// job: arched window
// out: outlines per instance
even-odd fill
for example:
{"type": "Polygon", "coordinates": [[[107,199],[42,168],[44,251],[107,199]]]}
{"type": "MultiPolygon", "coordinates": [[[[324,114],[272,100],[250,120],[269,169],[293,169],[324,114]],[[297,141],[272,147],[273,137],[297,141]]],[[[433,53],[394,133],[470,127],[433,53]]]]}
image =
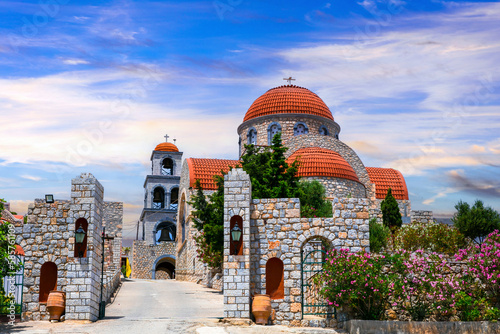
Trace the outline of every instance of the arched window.
{"type": "Polygon", "coordinates": [[[248,132],[247,139],[247,143],[250,144],[256,145],[257,143],[257,130],[256,132],[255,128],[250,128],[248,132]]]}
{"type": "Polygon", "coordinates": [[[328,128],[327,130],[326,126],[322,125],[323,126],[320,126],[319,130],[319,134],[322,135],[328,136],[329,135],[328,128]]]}
{"type": "Polygon", "coordinates": [[[156,227],[155,234],[155,241],[158,243],[164,241],[175,241],[176,233],[176,229],[175,225],[171,222],[165,221],[166,222],[162,222],[156,227]]]}
{"type": "Polygon", "coordinates": [[[338,139],[339,139],[339,134],[337,131],[335,134],[335,138],[338,139]]]}
{"type": "Polygon", "coordinates": [[[294,129],[294,136],[298,136],[303,134],[307,134],[308,132],[308,128],[306,124],[301,122],[299,122],[295,124],[294,129]]]}
{"type": "Polygon", "coordinates": [[[57,265],[52,262],[45,262],[42,266],[40,272],[40,279],[39,302],[41,303],[46,303],[50,291],[57,289],[57,265]]]}
{"type": "Polygon", "coordinates": [[[272,123],[271,123],[268,129],[268,145],[271,145],[273,137],[279,132],[281,132],[281,127],[279,123],[274,122],[272,123]]]}
{"type": "Polygon", "coordinates": [[[87,257],[87,243],[88,227],[88,223],[86,219],[84,218],[81,218],[77,219],[74,226],[76,232],[80,227],[84,230],[85,234],[83,241],[81,244],[79,244],[75,242],[74,253],[74,257],[77,258],[83,258],[87,257]]]}
{"type": "Polygon", "coordinates": [[[164,208],[165,202],[165,192],[163,188],[164,187],[159,186],[155,188],[153,192],[153,209],[160,209],[164,208]]]}
{"type": "Polygon", "coordinates": [[[176,187],[171,189],[170,203],[169,208],[171,210],[177,210],[178,208],[178,202],[179,192],[179,188],[176,187]]]}
{"type": "Polygon", "coordinates": [[[284,299],[284,267],[283,263],[279,258],[273,257],[266,262],[266,294],[269,295],[271,299],[284,299]]]}
{"type": "Polygon", "coordinates": [[[230,222],[230,255],[243,255],[243,220],[241,216],[237,215],[231,217],[230,222]],[[236,236],[240,239],[239,240],[235,240],[232,236],[236,236]],[[234,235],[233,231],[236,231],[239,230],[239,233],[235,234],[234,235]]]}
{"type": "Polygon", "coordinates": [[[161,174],[164,175],[172,175],[174,174],[173,167],[173,163],[172,159],[168,158],[164,158],[166,159],[163,159],[162,164],[161,174]]]}

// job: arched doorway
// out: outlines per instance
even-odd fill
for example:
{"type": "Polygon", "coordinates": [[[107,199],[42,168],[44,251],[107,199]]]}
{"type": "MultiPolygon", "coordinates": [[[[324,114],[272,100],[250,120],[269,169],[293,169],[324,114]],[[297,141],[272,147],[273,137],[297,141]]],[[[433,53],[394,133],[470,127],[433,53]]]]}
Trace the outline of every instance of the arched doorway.
{"type": "Polygon", "coordinates": [[[175,279],[175,256],[171,255],[164,255],[157,258],[153,265],[152,272],[152,279],[175,279]]]}

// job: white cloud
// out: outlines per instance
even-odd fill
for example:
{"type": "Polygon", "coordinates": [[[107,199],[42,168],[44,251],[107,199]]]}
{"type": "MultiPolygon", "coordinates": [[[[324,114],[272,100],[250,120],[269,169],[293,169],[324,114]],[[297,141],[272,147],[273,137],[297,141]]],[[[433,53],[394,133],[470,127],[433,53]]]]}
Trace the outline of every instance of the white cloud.
{"type": "Polygon", "coordinates": [[[22,178],[33,181],[38,181],[42,180],[42,178],[37,176],[29,175],[21,175],[22,178]]]}
{"type": "Polygon", "coordinates": [[[85,60],[81,59],[65,59],[64,58],[63,63],[69,65],[74,65],[89,64],[89,62],[85,60]]]}

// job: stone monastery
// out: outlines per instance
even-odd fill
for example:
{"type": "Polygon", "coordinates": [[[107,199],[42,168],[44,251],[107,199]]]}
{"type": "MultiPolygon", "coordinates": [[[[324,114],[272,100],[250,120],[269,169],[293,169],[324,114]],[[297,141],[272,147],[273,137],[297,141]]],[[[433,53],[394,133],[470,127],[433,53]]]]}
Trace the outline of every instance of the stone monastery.
{"type": "Polygon", "coordinates": [[[432,212],[412,211],[405,179],[399,171],[391,168],[366,167],[354,150],[340,140],[341,129],[327,106],[319,96],[307,89],[293,85],[284,85],[269,90],[255,100],[246,113],[238,129],[240,157],[244,152],[244,143],[267,147],[276,133],[281,132],[283,145],[288,148],[286,155],[289,163],[296,159],[300,161],[298,176],[308,180],[317,180],[325,186],[328,199],[332,201],[334,216],[330,218],[301,218],[299,199],[252,199],[250,179],[242,169],[233,169],[225,177],[225,221],[224,226],[225,244],[223,272],[209,271],[198,259],[193,237],[197,232],[192,221],[190,201],[193,194],[195,181],[199,179],[207,196],[216,189],[213,176],[238,164],[238,160],[191,158],[183,159],[176,145],[166,142],[159,144],[152,153],[152,175],[148,175],[144,183],[145,197],[140,227],[142,239],[134,242],[132,265],[134,278],[173,278],[198,282],[224,290],[225,318],[250,318],[250,298],[255,294],[266,293],[271,296],[274,310],[273,320],[278,324],[304,325],[304,315],[308,314],[307,305],[314,305],[318,298],[308,289],[305,258],[326,243],[331,247],[348,248],[354,251],[369,250],[369,235],[368,222],[371,216],[381,220],[380,204],[390,187],[399,204],[405,222],[431,220],[432,212]],[[231,231],[236,225],[242,230],[242,240],[232,248],[231,231]]]}

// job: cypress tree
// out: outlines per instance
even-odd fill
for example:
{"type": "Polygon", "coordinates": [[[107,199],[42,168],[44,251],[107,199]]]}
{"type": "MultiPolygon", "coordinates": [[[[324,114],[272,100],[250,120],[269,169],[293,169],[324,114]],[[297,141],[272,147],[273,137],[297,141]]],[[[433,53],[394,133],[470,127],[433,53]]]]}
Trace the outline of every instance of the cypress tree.
{"type": "Polygon", "coordinates": [[[398,204],[396,200],[392,194],[391,188],[389,188],[387,194],[385,198],[381,204],[381,209],[383,217],[383,222],[385,226],[389,227],[392,233],[402,226],[402,218],[398,204]]]}

